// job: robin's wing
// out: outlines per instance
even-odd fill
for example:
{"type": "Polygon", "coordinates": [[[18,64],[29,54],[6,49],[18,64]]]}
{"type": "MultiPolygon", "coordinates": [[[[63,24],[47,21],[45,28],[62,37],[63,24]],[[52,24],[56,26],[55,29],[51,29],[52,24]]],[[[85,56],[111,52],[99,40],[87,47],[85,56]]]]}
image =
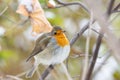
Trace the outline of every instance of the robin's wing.
{"type": "Polygon", "coordinates": [[[51,36],[48,36],[46,32],[45,34],[44,34],[36,40],[35,46],[33,50],[32,51],[31,55],[28,57],[26,61],[29,61],[32,57],[36,55],[40,52],[44,50],[48,44],[51,38],[51,36]]]}

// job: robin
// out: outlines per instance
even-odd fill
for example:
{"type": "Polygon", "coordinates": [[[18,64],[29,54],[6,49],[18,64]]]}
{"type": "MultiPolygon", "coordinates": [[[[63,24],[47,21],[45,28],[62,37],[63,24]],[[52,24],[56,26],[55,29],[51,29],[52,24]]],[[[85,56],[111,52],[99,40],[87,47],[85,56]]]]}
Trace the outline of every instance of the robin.
{"type": "Polygon", "coordinates": [[[66,36],[64,32],[66,32],[59,27],[57,26],[53,28],[51,32],[47,33],[45,33],[36,40],[36,43],[34,48],[31,54],[28,58],[27,61],[28,61],[34,56],[35,61],[34,64],[31,69],[26,75],[27,78],[33,77],[31,76],[33,75],[35,71],[38,67],[39,64],[47,65],[51,65],[51,64],[53,65],[61,63],[69,56],[70,49],[70,45],[69,41],[66,36]]]}

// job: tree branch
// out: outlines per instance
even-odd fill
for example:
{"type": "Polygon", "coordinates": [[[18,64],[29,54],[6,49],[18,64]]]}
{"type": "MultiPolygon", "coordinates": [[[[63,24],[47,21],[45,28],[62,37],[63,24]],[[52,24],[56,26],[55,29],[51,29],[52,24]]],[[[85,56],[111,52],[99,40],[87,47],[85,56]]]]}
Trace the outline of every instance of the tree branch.
{"type": "Polygon", "coordinates": [[[111,53],[111,50],[108,50],[106,54],[105,52],[105,56],[104,56],[100,66],[99,65],[95,71],[94,70],[93,77],[96,76],[96,75],[101,69],[108,59],[109,59],[111,55],[110,51],[111,53]]]}
{"type": "Polygon", "coordinates": [[[118,10],[120,7],[120,2],[112,11],[112,13],[119,12],[120,12],[120,10],[118,10]]]}
{"type": "Polygon", "coordinates": [[[109,16],[111,14],[112,10],[115,0],[110,0],[107,11],[106,15],[107,14],[109,16]]]}
{"type": "Polygon", "coordinates": [[[94,52],[93,55],[92,61],[88,70],[88,72],[86,76],[85,80],[90,80],[90,78],[92,74],[94,68],[97,58],[99,50],[102,40],[103,34],[99,34],[96,44],[96,47],[94,52]]]}
{"type": "MultiPolygon", "coordinates": [[[[81,30],[79,30],[81,31],[74,35],[74,36],[70,41],[70,45],[72,46],[76,41],[85,31],[86,30],[88,29],[89,25],[89,23],[82,28],[81,30]]],[[[92,23],[96,22],[95,21],[94,19],[92,23]]]]}
{"type": "Polygon", "coordinates": [[[83,9],[89,13],[90,13],[90,11],[83,3],[79,2],[63,2],[59,0],[56,0],[57,3],[62,5],[54,7],[56,8],[65,7],[66,6],[77,5],[81,6],[83,9]]]}
{"type": "Polygon", "coordinates": [[[7,8],[6,6],[0,14],[0,16],[8,9],[8,5],[7,8]]]}
{"type": "Polygon", "coordinates": [[[114,10],[118,10],[120,7],[120,2],[114,9],[114,10]]]}
{"type": "Polygon", "coordinates": [[[50,72],[53,68],[54,70],[54,66],[53,65],[49,65],[49,66],[42,74],[40,79],[38,80],[44,80],[50,72]]]}

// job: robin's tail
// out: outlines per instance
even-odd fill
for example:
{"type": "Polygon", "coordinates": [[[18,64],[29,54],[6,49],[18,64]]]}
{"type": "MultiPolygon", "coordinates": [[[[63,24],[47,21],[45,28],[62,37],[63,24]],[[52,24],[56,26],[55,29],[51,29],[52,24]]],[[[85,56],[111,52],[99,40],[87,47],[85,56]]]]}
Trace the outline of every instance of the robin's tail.
{"type": "Polygon", "coordinates": [[[36,65],[32,65],[34,66],[30,69],[31,70],[26,73],[26,78],[31,78],[37,69],[39,67],[36,65]]]}

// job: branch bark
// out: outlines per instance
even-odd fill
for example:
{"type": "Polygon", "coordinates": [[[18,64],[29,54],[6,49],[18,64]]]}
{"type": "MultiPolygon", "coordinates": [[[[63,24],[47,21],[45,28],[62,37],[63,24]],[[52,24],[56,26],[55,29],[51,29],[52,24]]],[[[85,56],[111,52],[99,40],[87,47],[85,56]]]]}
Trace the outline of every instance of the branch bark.
{"type": "Polygon", "coordinates": [[[110,0],[108,7],[107,14],[109,16],[111,14],[112,10],[115,0],[110,0]]]}
{"type": "Polygon", "coordinates": [[[44,80],[50,72],[53,68],[54,70],[54,66],[53,65],[49,65],[49,66],[42,74],[40,79],[38,80],[44,80]]]}
{"type": "Polygon", "coordinates": [[[0,17],[8,8],[8,6],[6,7],[1,11],[3,12],[0,12],[0,17]]]}
{"type": "Polygon", "coordinates": [[[97,58],[99,50],[102,40],[103,34],[99,34],[96,44],[96,47],[94,52],[93,55],[92,61],[88,70],[88,72],[86,76],[85,80],[90,80],[90,78],[92,74],[94,68],[97,58]]]}
{"type": "Polygon", "coordinates": [[[60,0],[56,0],[57,3],[63,5],[61,6],[56,6],[56,8],[67,6],[76,5],[78,5],[83,8],[83,9],[89,13],[90,13],[90,11],[83,3],[79,2],[63,2],[60,0]]]}
{"type": "Polygon", "coordinates": [[[113,12],[111,13],[120,12],[119,7],[120,9],[120,3],[118,3],[118,5],[111,11],[113,12]]]}

